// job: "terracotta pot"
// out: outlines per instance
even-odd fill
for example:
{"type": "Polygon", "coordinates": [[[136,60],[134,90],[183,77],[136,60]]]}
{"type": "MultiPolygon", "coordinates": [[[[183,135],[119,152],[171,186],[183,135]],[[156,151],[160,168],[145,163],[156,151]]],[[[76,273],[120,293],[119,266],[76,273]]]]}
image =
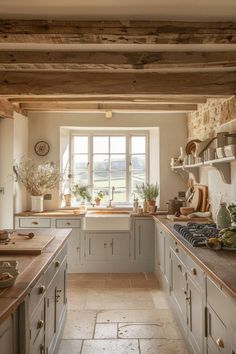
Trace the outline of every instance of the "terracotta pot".
{"type": "Polygon", "coordinates": [[[148,207],[148,212],[155,212],[156,202],[155,200],[149,200],[147,201],[148,207]]]}
{"type": "Polygon", "coordinates": [[[95,198],[95,200],[96,206],[100,206],[101,199],[99,198],[95,198]]]}

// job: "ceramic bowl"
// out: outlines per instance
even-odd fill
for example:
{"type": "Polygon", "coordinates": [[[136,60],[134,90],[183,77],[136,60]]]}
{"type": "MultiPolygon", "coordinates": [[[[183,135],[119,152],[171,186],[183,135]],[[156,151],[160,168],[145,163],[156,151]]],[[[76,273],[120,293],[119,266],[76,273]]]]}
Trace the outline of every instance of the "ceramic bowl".
{"type": "Polygon", "coordinates": [[[8,287],[13,286],[17,277],[19,273],[17,269],[12,268],[8,268],[5,272],[0,271],[0,288],[4,288],[8,287]],[[2,278],[3,276],[3,279],[1,279],[2,278]]]}
{"type": "Polygon", "coordinates": [[[217,158],[220,158],[218,159],[223,158],[225,157],[224,147],[218,147],[217,149],[216,147],[216,152],[217,158]]]}
{"type": "Polygon", "coordinates": [[[229,157],[234,156],[236,156],[236,144],[232,144],[230,145],[226,145],[224,148],[224,150],[225,156],[229,157]]]}

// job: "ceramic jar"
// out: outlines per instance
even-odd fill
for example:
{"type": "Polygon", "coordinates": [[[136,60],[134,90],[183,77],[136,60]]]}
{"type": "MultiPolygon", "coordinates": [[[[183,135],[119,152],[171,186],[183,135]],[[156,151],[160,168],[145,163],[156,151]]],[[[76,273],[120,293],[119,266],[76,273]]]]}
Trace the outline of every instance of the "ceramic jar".
{"type": "Polygon", "coordinates": [[[220,207],[216,217],[216,220],[217,228],[222,229],[229,227],[230,227],[231,223],[231,217],[229,212],[226,206],[226,203],[221,202],[220,207]]]}

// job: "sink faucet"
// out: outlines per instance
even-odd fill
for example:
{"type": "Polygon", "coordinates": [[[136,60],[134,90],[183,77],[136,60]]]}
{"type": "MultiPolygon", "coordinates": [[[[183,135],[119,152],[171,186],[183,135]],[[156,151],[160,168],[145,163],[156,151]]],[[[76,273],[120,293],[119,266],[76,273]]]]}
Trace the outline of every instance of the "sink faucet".
{"type": "Polygon", "coordinates": [[[114,194],[115,188],[116,187],[112,186],[111,199],[109,201],[109,206],[108,204],[107,208],[112,208],[112,204],[111,204],[114,198],[114,194]]]}

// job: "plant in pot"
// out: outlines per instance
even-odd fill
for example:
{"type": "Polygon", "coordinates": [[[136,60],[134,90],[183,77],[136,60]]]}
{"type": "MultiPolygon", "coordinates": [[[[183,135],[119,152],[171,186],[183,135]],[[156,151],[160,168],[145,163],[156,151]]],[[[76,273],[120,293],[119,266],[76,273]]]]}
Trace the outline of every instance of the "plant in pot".
{"type": "Polygon", "coordinates": [[[150,212],[154,212],[156,204],[156,198],[158,197],[159,193],[159,187],[156,182],[156,184],[146,183],[147,184],[143,183],[140,185],[136,185],[136,189],[141,198],[147,203],[147,211],[150,212]]]}
{"type": "Polygon", "coordinates": [[[94,199],[97,207],[98,206],[99,206],[101,202],[102,198],[103,200],[104,194],[102,191],[99,191],[95,197],[94,199]]]}
{"type": "Polygon", "coordinates": [[[89,190],[89,186],[83,185],[82,186],[78,184],[73,184],[71,188],[71,191],[73,195],[76,199],[77,201],[81,201],[80,209],[85,211],[86,209],[85,202],[91,202],[92,198],[90,193],[89,190]]]}
{"type": "Polygon", "coordinates": [[[58,186],[60,179],[60,171],[58,165],[54,162],[47,161],[42,163],[37,163],[32,159],[23,159],[12,167],[16,175],[18,182],[22,183],[31,196],[31,212],[43,212],[43,199],[44,195],[58,186]]]}

